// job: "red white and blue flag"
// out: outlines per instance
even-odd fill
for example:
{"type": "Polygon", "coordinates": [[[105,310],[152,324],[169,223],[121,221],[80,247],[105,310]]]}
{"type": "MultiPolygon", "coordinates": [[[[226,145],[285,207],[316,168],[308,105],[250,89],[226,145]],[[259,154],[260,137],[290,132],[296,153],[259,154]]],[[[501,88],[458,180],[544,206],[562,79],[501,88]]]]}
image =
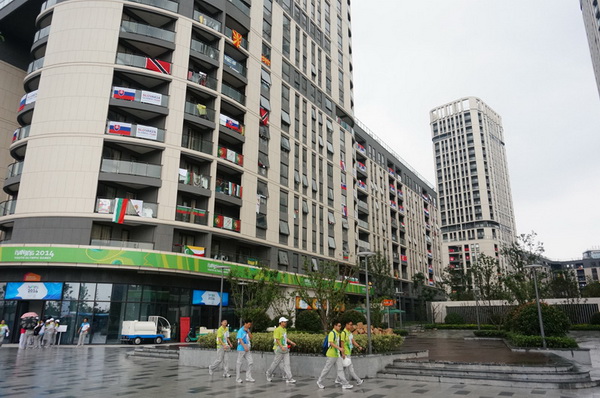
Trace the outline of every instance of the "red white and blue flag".
{"type": "Polygon", "coordinates": [[[127,123],[111,122],[109,124],[109,133],[112,134],[116,134],[130,136],[131,134],[132,125],[127,123]]]}
{"type": "Polygon", "coordinates": [[[114,87],[113,90],[113,98],[126,100],[130,101],[134,101],[135,99],[136,90],[128,88],[118,87],[114,87]]]}
{"type": "Polygon", "coordinates": [[[165,74],[170,74],[171,70],[171,64],[168,62],[152,58],[146,58],[145,67],[146,69],[159,72],[165,74]]]}
{"type": "Polygon", "coordinates": [[[19,105],[18,111],[19,111],[23,110],[26,104],[27,93],[21,99],[19,105]]]}

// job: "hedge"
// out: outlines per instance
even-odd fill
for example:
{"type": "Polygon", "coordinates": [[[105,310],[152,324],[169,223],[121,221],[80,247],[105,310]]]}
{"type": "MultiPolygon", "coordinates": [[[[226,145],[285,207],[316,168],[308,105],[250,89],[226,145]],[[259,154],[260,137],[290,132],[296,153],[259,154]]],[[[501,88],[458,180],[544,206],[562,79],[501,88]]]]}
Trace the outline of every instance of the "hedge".
{"type": "MultiPolygon", "coordinates": [[[[321,354],[323,341],[325,337],[325,334],[293,333],[288,334],[289,339],[295,342],[297,346],[292,348],[291,352],[310,354],[321,354]]],[[[372,335],[372,347],[374,353],[384,353],[398,351],[404,340],[402,336],[396,334],[392,335],[372,335]]],[[[252,351],[272,351],[273,347],[273,333],[253,333],[252,346],[252,351]]],[[[199,338],[197,343],[203,348],[216,348],[216,334],[208,334],[199,338]]],[[[355,335],[355,339],[361,346],[366,348],[367,342],[367,335],[355,335]]],[[[235,344],[233,334],[230,340],[235,344]]]]}
{"type": "MultiPolygon", "coordinates": [[[[436,329],[457,330],[471,330],[478,329],[478,326],[475,324],[424,324],[423,327],[425,329],[436,329]]],[[[486,330],[498,330],[498,326],[486,324],[481,324],[479,329],[486,330]]]]}
{"type": "Polygon", "coordinates": [[[402,329],[393,329],[393,333],[397,335],[404,336],[408,336],[409,334],[408,330],[402,329]]]}
{"type": "Polygon", "coordinates": [[[570,326],[570,330],[574,330],[575,331],[579,330],[583,331],[588,330],[594,331],[596,330],[600,330],[600,325],[590,324],[575,324],[570,326]]]}
{"type": "Polygon", "coordinates": [[[506,338],[507,336],[507,332],[502,330],[476,330],[473,332],[476,337],[499,338],[506,338]]]}
{"type": "MultiPolygon", "coordinates": [[[[515,347],[543,347],[543,344],[541,336],[521,335],[513,333],[509,333],[507,336],[508,341],[515,347]]],[[[547,348],[578,348],[578,345],[574,339],[566,337],[546,337],[547,348]]]]}

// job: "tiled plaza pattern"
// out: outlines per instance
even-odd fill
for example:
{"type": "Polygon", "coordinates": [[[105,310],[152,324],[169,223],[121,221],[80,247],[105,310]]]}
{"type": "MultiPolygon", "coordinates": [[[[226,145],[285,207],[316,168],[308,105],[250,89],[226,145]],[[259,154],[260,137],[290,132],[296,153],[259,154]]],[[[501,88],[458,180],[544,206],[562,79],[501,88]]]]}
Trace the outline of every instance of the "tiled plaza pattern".
{"type": "Polygon", "coordinates": [[[326,388],[319,390],[314,379],[299,379],[296,385],[288,385],[279,378],[268,384],[263,374],[254,375],[257,383],[236,384],[235,378],[224,379],[216,374],[210,377],[206,369],[179,367],[177,361],[127,357],[127,353],[131,348],[106,346],[78,348],[70,347],[20,351],[16,347],[0,347],[0,397],[36,398],[41,397],[73,398],[88,397],[154,397],[169,398],[193,396],[202,397],[268,398],[279,397],[297,398],[320,397],[334,398],[340,396],[361,398],[408,397],[439,397],[500,398],[504,397],[523,398],[542,397],[549,398],[600,397],[600,388],[577,390],[559,390],[525,389],[469,385],[369,379],[362,385],[347,391],[333,385],[333,370],[325,382],[326,388]]]}

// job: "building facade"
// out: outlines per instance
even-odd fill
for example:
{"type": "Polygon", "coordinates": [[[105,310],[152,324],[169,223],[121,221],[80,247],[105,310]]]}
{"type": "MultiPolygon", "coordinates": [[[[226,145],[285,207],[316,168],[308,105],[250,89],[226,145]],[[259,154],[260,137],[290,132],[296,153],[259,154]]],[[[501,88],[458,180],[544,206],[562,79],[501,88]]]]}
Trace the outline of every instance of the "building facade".
{"type": "Polygon", "coordinates": [[[600,281],[599,277],[600,267],[600,249],[592,249],[584,252],[581,259],[565,260],[554,260],[544,259],[543,263],[552,269],[552,271],[566,271],[566,270],[574,272],[580,289],[584,288],[588,283],[600,281]]]}
{"type": "Polygon", "coordinates": [[[599,94],[600,94],[600,9],[598,4],[598,0],[580,0],[580,6],[582,14],[590,51],[591,59],[599,94]]]}
{"type": "MultiPolygon", "coordinates": [[[[353,116],[351,24],[349,0],[272,1],[218,0],[118,0],[114,1],[50,0],[46,2],[15,0],[0,3],[0,19],[5,39],[0,50],[3,78],[2,98],[14,102],[14,109],[2,110],[6,120],[2,133],[9,135],[7,152],[13,158],[2,186],[9,198],[0,205],[0,228],[4,236],[0,251],[0,315],[13,324],[25,310],[60,318],[70,327],[63,337],[69,343],[77,325],[84,316],[91,317],[95,344],[118,341],[121,322],[160,314],[175,323],[188,316],[192,325],[217,326],[217,308],[195,300],[197,292],[218,290],[224,270],[263,265],[282,271],[282,283],[293,289],[295,274],[322,261],[357,264],[356,253],[371,247],[386,253],[390,259],[390,274],[397,277],[399,291],[404,290],[414,268],[430,276],[427,283],[435,283],[435,235],[435,193],[389,153],[372,168],[372,180],[360,179],[359,158],[368,166],[371,159],[357,148],[371,139],[367,134],[355,135],[353,116]],[[410,214],[400,217],[396,208],[405,192],[415,210],[415,227],[410,214]],[[362,202],[383,205],[371,220],[361,212],[362,202]],[[358,180],[388,190],[365,196],[358,180]],[[368,233],[365,223],[387,228],[368,233]],[[402,176],[413,180],[404,191],[402,176]]],[[[348,290],[359,300],[365,286],[353,285],[348,290]]]]}
{"type": "Polygon", "coordinates": [[[499,253],[502,247],[515,241],[515,223],[501,117],[480,99],[473,97],[460,99],[433,109],[430,114],[438,192],[442,241],[442,259],[444,267],[465,272],[477,261],[477,256],[483,254],[499,259],[501,267],[506,266],[499,253]]]}

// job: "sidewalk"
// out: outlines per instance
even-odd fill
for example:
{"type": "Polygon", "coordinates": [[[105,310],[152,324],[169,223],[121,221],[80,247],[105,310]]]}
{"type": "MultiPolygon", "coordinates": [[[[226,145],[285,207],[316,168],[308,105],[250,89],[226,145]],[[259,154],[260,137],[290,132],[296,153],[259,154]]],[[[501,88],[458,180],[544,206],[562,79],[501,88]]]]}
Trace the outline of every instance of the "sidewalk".
{"type": "MultiPolygon", "coordinates": [[[[333,383],[335,375],[333,370],[325,382],[326,388],[319,390],[314,379],[299,379],[297,384],[289,385],[279,378],[268,384],[263,374],[253,374],[257,382],[237,384],[234,378],[225,379],[217,375],[209,376],[206,369],[180,367],[176,361],[159,361],[154,358],[127,358],[127,351],[133,350],[133,346],[87,346],[78,349],[74,346],[57,347],[39,350],[20,350],[10,345],[0,347],[0,397],[32,398],[41,396],[61,398],[85,396],[92,397],[120,396],[135,397],[173,397],[196,396],[247,397],[260,395],[260,398],[291,397],[298,398],[347,396],[365,398],[400,397],[404,398],[427,397],[445,398],[454,396],[531,398],[532,395],[548,398],[600,398],[600,388],[576,390],[559,390],[525,389],[455,384],[369,379],[363,385],[344,391],[333,383]]],[[[214,356],[215,351],[207,351],[207,355],[214,356]]]]}

